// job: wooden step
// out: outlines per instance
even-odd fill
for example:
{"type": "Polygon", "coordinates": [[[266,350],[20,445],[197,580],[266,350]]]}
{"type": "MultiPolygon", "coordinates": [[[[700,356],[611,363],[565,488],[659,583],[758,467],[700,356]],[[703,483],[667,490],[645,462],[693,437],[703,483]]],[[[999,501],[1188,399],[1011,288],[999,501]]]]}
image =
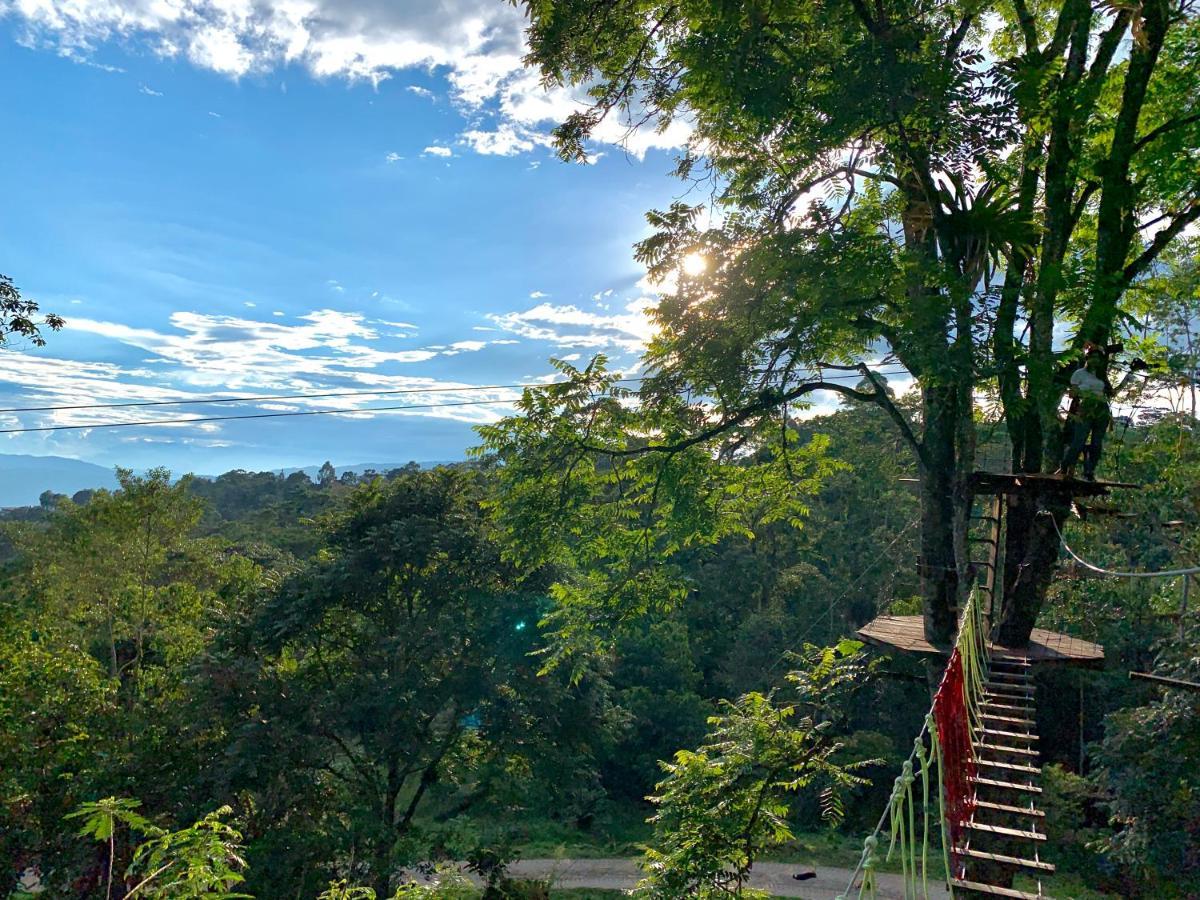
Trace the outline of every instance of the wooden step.
{"type": "Polygon", "coordinates": [[[1026,765],[1001,762],[977,758],[975,762],[977,766],[981,766],[1015,772],[1020,772],[1026,774],[1041,775],[1041,768],[1026,765]]]}
{"type": "Polygon", "coordinates": [[[1014,657],[999,655],[992,655],[989,660],[991,663],[1006,666],[1026,668],[1032,668],[1032,665],[1028,658],[1020,657],[1014,657]]]}
{"type": "Polygon", "coordinates": [[[1047,835],[1034,831],[1027,831],[971,821],[964,826],[971,830],[1012,838],[1036,841],[1047,841],[1047,835]]]}
{"type": "Polygon", "coordinates": [[[969,782],[973,784],[1002,789],[1018,791],[1037,794],[1043,793],[1043,789],[1035,784],[1007,782],[977,776],[968,778],[969,782]]]}
{"type": "Polygon", "coordinates": [[[1032,686],[988,681],[984,686],[986,691],[1015,695],[1028,696],[1036,694],[1036,688],[1032,686]]]}
{"type": "Polygon", "coordinates": [[[1015,815],[1022,815],[1034,818],[1045,818],[1045,812],[1035,808],[996,803],[990,801],[976,800],[974,804],[977,810],[980,809],[1005,813],[1015,815]]]}
{"type": "Polygon", "coordinates": [[[989,685],[989,688],[985,688],[983,694],[983,701],[995,703],[1017,703],[1021,706],[1032,707],[1037,698],[1030,694],[1019,694],[1015,691],[1000,691],[992,690],[989,685]]]}
{"type": "Polygon", "coordinates": [[[982,742],[972,742],[977,751],[1011,754],[1037,758],[1038,752],[1030,749],[982,742]]]}
{"type": "Polygon", "coordinates": [[[989,697],[985,697],[981,702],[981,706],[987,708],[1019,713],[1026,715],[1032,715],[1036,710],[1034,704],[1030,703],[1021,703],[1020,698],[1010,697],[1001,698],[989,697]]]}
{"type": "Polygon", "coordinates": [[[950,880],[951,887],[959,890],[970,891],[983,894],[1020,900],[1050,900],[1042,894],[1034,894],[1010,888],[986,884],[979,882],[954,878],[950,880]]]}
{"type": "Polygon", "coordinates": [[[1055,865],[1041,861],[985,852],[967,847],[954,849],[956,854],[967,857],[1035,871],[1051,873],[1055,872],[1055,865]]]}
{"type": "Polygon", "coordinates": [[[1033,712],[1033,703],[1001,703],[1000,700],[1009,700],[1020,701],[1021,697],[992,697],[988,695],[984,695],[983,702],[983,706],[988,707],[995,707],[998,709],[1019,709],[1026,713],[1033,712]]]}
{"type": "Polygon", "coordinates": [[[991,679],[997,679],[1008,682],[1018,682],[1024,684],[1029,684],[1034,680],[1030,674],[1022,672],[996,671],[992,671],[990,674],[991,679]]]}
{"type": "Polygon", "coordinates": [[[1033,720],[1022,718],[1017,718],[992,714],[983,711],[981,718],[993,721],[998,721],[1013,724],[1018,724],[1032,726],[1036,724],[1033,720]]]}
{"type": "Polygon", "coordinates": [[[1038,734],[1012,732],[996,729],[985,728],[982,733],[985,739],[996,737],[1007,739],[1037,742],[1039,738],[1038,734]]]}
{"type": "MultiPolygon", "coordinates": [[[[984,707],[1024,712],[1032,712],[1034,708],[1032,704],[1011,704],[1001,703],[994,700],[985,699],[981,705],[984,707]]],[[[1016,698],[1004,698],[1007,699],[1018,699],[1016,698]]]]}

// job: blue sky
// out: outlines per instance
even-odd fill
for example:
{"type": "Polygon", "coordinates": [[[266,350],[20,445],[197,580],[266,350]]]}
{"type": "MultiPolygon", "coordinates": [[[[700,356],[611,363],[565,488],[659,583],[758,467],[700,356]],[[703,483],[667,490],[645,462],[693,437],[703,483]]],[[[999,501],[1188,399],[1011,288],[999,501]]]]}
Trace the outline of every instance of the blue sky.
{"type": "MultiPolygon", "coordinates": [[[[601,133],[591,165],[564,165],[546,147],[548,130],[577,102],[567,91],[546,92],[520,65],[522,17],[503,0],[388,2],[384,0],[208,0],[0,0],[0,108],[4,108],[0,266],[29,297],[67,318],[67,327],[40,350],[0,351],[0,408],[231,395],[483,385],[534,380],[549,372],[547,358],[610,354],[618,367],[632,368],[648,331],[644,310],[654,300],[630,247],[644,232],[643,212],[678,197],[683,186],[666,174],[687,130],[642,134],[622,148],[616,122],[601,133]]],[[[95,462],[202,472],[320,463],[458,458],[475,440],[469,426],[505,412],[500,405],[374,416],[341,416],[2,435],[0,453],[62,454],[95,462]]],[[[203,405],[182,409],[0,413],[0,428],[256,411],[203,405]]],[[[268,403],[267,411],[399,402],[393,399],[268,403]]],[[[512,393],[492,390],[462,397],[501,400],[512,393]]],[[[440,399],[416,394],[403,402],[440,399]]]]}

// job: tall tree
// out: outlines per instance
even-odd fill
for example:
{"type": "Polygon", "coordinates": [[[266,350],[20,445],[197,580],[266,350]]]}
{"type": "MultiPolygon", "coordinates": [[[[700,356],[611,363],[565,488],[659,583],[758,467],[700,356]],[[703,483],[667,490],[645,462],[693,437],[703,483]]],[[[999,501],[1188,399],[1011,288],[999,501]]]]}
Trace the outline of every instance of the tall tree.
{"type": "MultiPolygon", "coordinates": [[[[750,0],[741,4],[663,0],[523,0],[530,22],[528,59],[552,85],[587,85],[590,105],[571,115],[556,131],[562,156],[582,159],[589,134],[607,117],[622,117],[632,129],[688,121],[694,132],[677,174],[712,190],[711,209],[678,203],[648,216],[655,233],[636,249],[654,277],[678,276],[654,312],[659,331],[646,356],[651,376],[639,393],[642,405],[678,411],[676,433],[651,435],[656,453],[676,454],[699,434],[736,436],[819,391],[834,391],[881,405],[918,461],[922,505],[921,574],[928,635],[947,640],[967,578],[966,536],[980,392],[996,396],[1011,439],[1015,471],[1054,470],[1060,453],[1059,405],[1085,342],[1107,343],[1126,325],[1125,294],[1200,215],[1200,29],[1193,0],[1148,0],[1135,4],[1095,5],[1082,0],[1035,6],[1023,0],[750,0]],[[828,377],[833,367],[880,356],[897,359],[917,380],[921,410],[910,418],[869,374],[857,389],[828,377]],[[682,263],[698,253],[708,270],[687,276],[682,263]]],[[[1012,506],[1002,638],[1015,643],[1026,639],[1045,595],[1058,545],[1053,523],[1067,510],[1033,497],[1012,506]]]]}
{"type": "MultiPolygon", "coordinates": [[[[430,472],[409,472],[387,482],[378,478],[354,490],[344,507],[324,519],[324,547],[316,560],[284,582],[248,628],[248,642],[266,644],[259,680],[245,693],[247,716],[236,728],[229,758],[251,787],[283,783],[287,790],[261,789],[262,814],[273,825],[290,819],[289,827],[320,812],[298,798],[330,806],[335,819],[319,837],[319,861],[328,864],[344,848],[346,859],[365,859],[379,896],[390,896],[394,870],[427,858],[428,842],[421,842],[422,814],[438,794],[455,815],[490,795],[498,803],[520,792],[513,786],[527,774],[575,752],[580,771],[588,766],[586,744],[599,734],[587,709],[600,709],[582,687],[568,687],[561,677],[538,678],[538,619],[546,597],[544,576],[503,562],[481,506],[481,479],[464,470],[441,469],[430,472]]],[[[563,786],[580,775],[572,769],[563,786]]]]}

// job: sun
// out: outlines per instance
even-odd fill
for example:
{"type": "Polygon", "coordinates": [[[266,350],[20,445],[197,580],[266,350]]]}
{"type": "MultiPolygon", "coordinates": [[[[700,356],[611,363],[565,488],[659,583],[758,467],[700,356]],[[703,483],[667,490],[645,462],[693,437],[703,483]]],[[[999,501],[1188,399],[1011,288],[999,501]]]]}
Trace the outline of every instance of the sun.
{"type": "Polygon", "coordinates": [[[705,256],[697,252],[693,252],[685,256],[682,260],[681,266],[684,274],[691,277],[695,277],[700,275],[708,268],[708,261],[705,256]]]}

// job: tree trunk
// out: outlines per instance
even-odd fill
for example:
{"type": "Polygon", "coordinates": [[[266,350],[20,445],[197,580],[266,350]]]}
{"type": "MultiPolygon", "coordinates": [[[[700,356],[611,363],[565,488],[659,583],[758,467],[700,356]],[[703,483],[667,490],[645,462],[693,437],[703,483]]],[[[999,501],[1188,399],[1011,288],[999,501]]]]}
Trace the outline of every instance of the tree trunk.
{"type": "Polygon", "coordinates": [[[403,781],[400,776],[398,762],[392,759],[389,763],[386,791],[380,810],[381,826],[379,840],[375,850],[374,858],[375,893],[379,899],[391,897],[392,852],[395,839],[395,831],[398,800],[403,781]]]}
{"type": "Polygon", "coordinates": [[[1047,505],[1038,494],[1016,494],[1008,498],[1005,540],[1005,559],[1001,613],[996,639],[1002,646],[1019,647],[1027,644],[1053,578],[1059,554],[1060,541],[1054,522],[1061,528],[1069,509],[1062,505],[1047,505]]]}
{"type": "Polygon", "coordinates": [[[920,570],[925,636],[932,644],[947,645],[954,637],[959,589],[958,567],[955,556],[956,496],[956,464],[955,441],[957,422],[954,391],[951,387],[938,386],[922,388],[924,429],[923,444],[927,453],[927,465],[922,466],[920,483],[922,524],[920,570]]]}

